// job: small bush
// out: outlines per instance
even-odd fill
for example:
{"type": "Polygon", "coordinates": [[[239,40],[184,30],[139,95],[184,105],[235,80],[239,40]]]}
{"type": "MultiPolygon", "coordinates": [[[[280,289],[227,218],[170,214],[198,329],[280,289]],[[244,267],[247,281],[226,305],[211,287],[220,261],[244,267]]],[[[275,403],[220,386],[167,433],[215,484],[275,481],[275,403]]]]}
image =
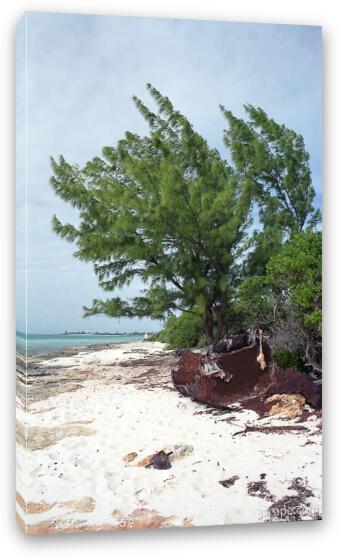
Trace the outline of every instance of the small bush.
{"type": "Polygon", "coordinates": [[[272,354],[278,366],[283,369],[291,368],[295,368],[301,371],[305,372],[309,372],[308,367],[305,366],[304,359],[304,355],[300,349],[292,351],[287,348],[282,348],[277,350],[272,354]]]}
{"type": "Polygon", "coordinates": [[[158,331],[160,332],[153,333],[153,334],[149,336],[148,341],[153,341],[151,342],[158,341],[163,342],[163,331],[158,331]]]}
{"type": "Polygon", "coordinates": [[[158,339],[167,343],[169,348],[192,348],[197,346],[203,334],[203,327],[201,318],[195,315],[187,313],[184,313],[177,317],[172,315],[166,322],[165,328],[163,330],[160,335],[160,339],[158,339]]]}

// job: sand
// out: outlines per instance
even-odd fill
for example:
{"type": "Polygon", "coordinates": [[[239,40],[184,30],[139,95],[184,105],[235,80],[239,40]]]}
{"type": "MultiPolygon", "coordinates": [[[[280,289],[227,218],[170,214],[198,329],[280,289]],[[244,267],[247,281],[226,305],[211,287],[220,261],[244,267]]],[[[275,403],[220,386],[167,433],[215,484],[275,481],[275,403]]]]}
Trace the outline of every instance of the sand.
{"type": "Polygon", "coordinates": [[[215,525],[297,519],[317,519],[321,517],[321,421],[317,414],[309,413],[307,420],[284,419],[276,415],[260,419],[255,412],[239,409],[229,412],[213,409],[182,396],[174,389],[170,381],[170,369],[176,358],[165,350],[162,344],[145,342],[116,346],[112,348],[42,361],[41,365],[48,375],[50,369],[55,378],[67,370],[70,377],[78,376],[78,389],[69,390],[66,382],[65,391],[48,396],[41,389],[41,399],[36,397],[26,410],[18,405],[17,486],[17,509],[19,522],[26,532],[34,534],[158,527],[215,525]],[[144,458],[162,449],[170,455],[171,469],[161,470],[138,465],[144,458]],[[241,433],[247,426],[286,425],[303,426],[304,430],[276,433],[253,432],[241,433]]]}

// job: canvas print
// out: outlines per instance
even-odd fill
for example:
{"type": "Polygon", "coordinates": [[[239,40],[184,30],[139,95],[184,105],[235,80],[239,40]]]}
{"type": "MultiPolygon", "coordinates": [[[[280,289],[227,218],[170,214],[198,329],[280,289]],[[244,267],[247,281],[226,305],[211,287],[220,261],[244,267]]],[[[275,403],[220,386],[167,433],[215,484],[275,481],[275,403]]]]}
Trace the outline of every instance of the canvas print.
{"type": "Polygon", "coordinates": [[[322,177],[322,50],[321,27],[305,26],[27,12],[17,26],[17,486],[17,521],[24,532],[31,535],[318,520],[322,518],[322,416],[321,199],[322,177]]]}

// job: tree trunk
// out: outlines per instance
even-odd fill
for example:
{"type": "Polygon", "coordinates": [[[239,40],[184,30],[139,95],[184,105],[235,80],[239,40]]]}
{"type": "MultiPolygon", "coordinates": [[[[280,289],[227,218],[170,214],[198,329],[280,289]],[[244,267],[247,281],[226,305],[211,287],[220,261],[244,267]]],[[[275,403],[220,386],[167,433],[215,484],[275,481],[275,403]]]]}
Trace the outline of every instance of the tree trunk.
{"type": "Polygon", "coordinates": [[[212,304],[207,302],[204,317],[204,327],[206,336],[210,344],[211,343],[212,343],[214,339],[213,328],[212,304]]]}
{"type": "Polygon", "coordinates": [[[214,342],[218,341],[223,338],[224,334],[225,334],[224,319],[224,313],[222,309],[220,307],[216,313],[216,326],[217,324],[216,331],[214,337],[214,342]]]}
{"type": "Polygon", "coordinates": [[[221,292],[220,301],[220,306],[216,308],[215,314],[216,318],[216,332],[214,336],[215,343],[217,341],[218,341],[223,338],[226,332],[225,331],[225,309],[227,304],[227,300],[225,294],[221,292]]]}

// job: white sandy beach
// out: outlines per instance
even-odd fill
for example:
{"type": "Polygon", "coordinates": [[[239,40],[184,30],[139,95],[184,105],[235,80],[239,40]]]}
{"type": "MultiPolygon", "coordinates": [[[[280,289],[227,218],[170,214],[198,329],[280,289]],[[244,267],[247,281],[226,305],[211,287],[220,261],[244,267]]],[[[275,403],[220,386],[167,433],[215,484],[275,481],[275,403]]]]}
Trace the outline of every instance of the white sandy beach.
{"type": "MultiPolygon", "coordinates": [[[[123,345],[90,353],[85,352],[44,362],[45,369],[51,368],[57,376],[61,369],[85,378],[78,388],[32,402],[27,411],[18,407],[17,418],[28,439],[18,444],[17,508],[19,521],[28,533],[38,534],[43,533],[125,529],[151,527],[216,525],[268,521],[272,519],[270,507],[288,497],[293,506],[298,505],[301,519],[318,518],[321,514],[321,442],[320,419],[313,412],[303,424],[308,430],[268,434],[260,432],[239,433],[248,425],[285,425],[285,419],[275,416],[262,419],[253,411],[221,412],[182,396],[172,387],[169,370],[160,371],[157,359],[151,370],[146,366],[151,356],[162,357],[166,354],[162,344],[149,342],[123,345]],[[161,470],[136,465],[144,458],[163,449],[170,454],[171,469],[161,470]],[[124,457],[133,452],[137,454],[131,462],[125,462],[124,457]],[[154,374],[162,378],[160,384],[155,382],[154,374]],[[226,487],[219,482],[229,480],[226,487]]],[[[287,419],[287,424],[299,425],[299,419],[287,419]]],[[[278,506],[274,519],[284,519],[278,506]]]]}

